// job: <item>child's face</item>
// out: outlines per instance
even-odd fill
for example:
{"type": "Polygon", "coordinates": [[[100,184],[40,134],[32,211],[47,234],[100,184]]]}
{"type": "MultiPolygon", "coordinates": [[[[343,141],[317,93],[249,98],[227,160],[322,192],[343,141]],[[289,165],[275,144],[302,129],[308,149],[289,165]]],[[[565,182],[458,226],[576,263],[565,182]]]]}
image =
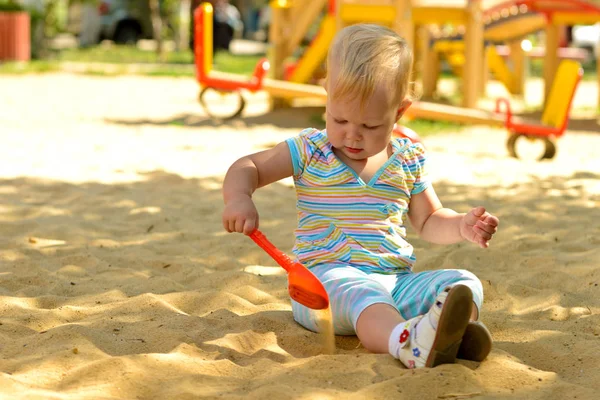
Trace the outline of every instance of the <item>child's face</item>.
{"type": "MultiPolygon", "coordinates": [[[[363,160],[380,153],[386,149],[389,143],[394,124],[399,117],[399,104],[395,104],[395,100],[392,91],[380,84],[375,90],[371,98],[361,111],[360,99],[355,97],[347,99],[327,99],[327,108],[326,124],[328,139],[334,148],[350,159],[355,160],[363,160]]],[[[336,76],[335,67],[329,70],[329,82],[335,82],[336,76]]]]}

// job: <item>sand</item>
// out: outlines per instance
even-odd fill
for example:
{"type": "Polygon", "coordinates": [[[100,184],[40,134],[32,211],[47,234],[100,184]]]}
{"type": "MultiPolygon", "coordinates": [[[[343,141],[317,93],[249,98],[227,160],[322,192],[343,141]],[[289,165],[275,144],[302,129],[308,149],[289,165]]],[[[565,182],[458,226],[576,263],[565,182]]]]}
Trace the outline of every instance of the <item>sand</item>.
{"type": "MultiPolygon", "coordinates": [[[[197,88],[192,79],[110,78],[56,74],[0,78],[0,399],[188,399],[197,398],[306,399],[453,398],[596,399],[600,386],[600,136],[597,132],[570,132],[560,141],[556,159],[544,162],[514,160],[506,156],[504,131],[473,126],[463,132],[426,137],[436,189],[444,204],[460,211],[482,204],[501,219],[501,228],[487,251],[468,244],[433,246],[410,235],[418,256],[417,270],[466,267],[481,278],[486,292],[482,319],[490,329],[496,344],[488,359],[480,363],[464,361],[431,369],[407,370],[389,356],[369,354],[355,337],[336,337],[336,354],[323,354],[320,338],[293,322],[284,271],[245,236],[224,233],[220,222],[222,178],[229,164],[242,154],[274,145],[310,123],[320,109],[286,110],[264,114],[264,96],[254,96],[246,119],[217,125],[206,118],[196,102],[197,88]]],[[[276,245],[288,252],[292,249],[295,221],[294,192],[288,179],[257,192],[255,199],[261,214],[261,228],[276,245]]]]}

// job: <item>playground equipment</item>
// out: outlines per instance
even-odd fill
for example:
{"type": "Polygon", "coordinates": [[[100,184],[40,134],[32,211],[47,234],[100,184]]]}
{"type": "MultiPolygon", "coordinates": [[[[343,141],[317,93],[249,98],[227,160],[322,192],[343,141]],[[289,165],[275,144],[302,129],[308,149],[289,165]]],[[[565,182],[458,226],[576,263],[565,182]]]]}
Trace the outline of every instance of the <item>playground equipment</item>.
{"type": "Polygon", "coordinates": [[[496,112],[501,112],[501,106],[505,106],[505,126],[509,132],[509,137],[507,141],[507,147],[509,154],[513,157],[518,158],[516,147],[517,140],[524,138],[531,140],[539,139],[544,141],[545,150],[540,159],[549,159],[554,157],[556,152],[556,139],[563,135],[568,123],[571,104],[578,85],[583,75],[583,70],[578,62],[570,60],[565,60],[560,64],[544,111],[541,120],[541,124],[526,122],[513,117],[509,101],[504,98],[497,99],[496,112]]]}
{"type": "MultiPolygon", "coordinates": [[[[439,57],[445,57],[462,78],[463,107],[475,108],[485,86],[488,69],[513,93],[522,94],[524,85],[525,53],[521,48],[521,39],[530,33],[545,31],[547,39],[544,63],[545,98],[547,98],[559,61],[564,58],[581,60],[583,52],[559,50],[559,31],[563,25],[588,24],[600,21],[600,7],[582,0],[437,0],[328,0],[327,16],[322,19],[320,33],[292,68],[285,67],[285,62],[294,52],[307,29],[307,12],[313,21],[325,6],[326,0],[280,0],[272,2],[273,18],[271,33],[272,50],[269,58],[274,78],[302,83],[308,82],[325,58],[327,48],[336,31],[346,25],[358,22],[371,22],[389,26],[401,34],[413,45],[417,58],[417,64],[423,68],[423,93],[428,98],[435,89],[439,72],[439,57]],[[433,42],[421,33],[428,31],[431,26],[441,26],[449,24],[455,25],[462,34],[449,38],[439,38],[433,42]],[[510,50],[509,58],[512,68],[500,54],[497,47],[498,43],[507,43],[510,50]]],[[[446,117],[452,111],[462,112],[462,110],[445,110],[439,117],[446,117]]],[[[483,122],[478,118],[474,118],[473,122],[483,122]]]]}
{"type": "MultiPolygon", "coordinates": [[[[211,43],[212,8],[208,3],[196,9],[196,56],[197,78],[202,88],[200,102],[210,115],[217,116],[217,102],[209,99],[216,93],[218,97],[235,97],[235,109],[221,112],[220,118],[229,118],[240,114],[244,106],[243,92],[267,91],[274,99],[314,98],[325,102],[327,93],[320,85],[308,83],[325,60],[327,50],[335,33],[344,26],[358,22],[372,22],[389,26],[398,31],[416,48],[417,65],[423,64],[423,91],[425,95],[434,90],[437,77],[431,71],[437,68],[427,54],[438,57],[445,46],[460,67],[462,78],[463,107],[416,101],[404,114],[407,119],[425,119],[482,124],[493,126],[505,126],[504,118],[496,113],[475,108],[485,80],[485,60],[488,59],[496,75],[515,91],[522,86],[523,53],[518,39],[529,33],[544,29],[548,38],[544,67],[544,75],[547,91],[554,80],[555,64],[559,60],[558,43],[559,23],[589,23],[600,20],[600,8],[580,0],[443,0],[444,7],[431,5],[427,0],[279,0],[272,0],[269,60],[261,60],[251,77],[213,71],[211,43]],[[434,42],[439,52],[432,51],[431,40],[424,45],[419,34],[426,26],[451,24],[465,28],[461,40],[434,42]],[[293,66],[285,66],[286,62],[297,48],[312,22],[318,18],[325,8],[327,13],[321,20],[319,33],[293,66]],[[496,43],[508,40],[513,67],[512,71],[504,60],[498,47],[489,45],[486,54],[485,43],[496,43]],[[481,2],[492,2],[496,4],[484,11],[481,2]],[[268,70],[270,78],[265,76],[268,70]]],[[[578,58],[571,55],[565,58],[578,58]]]]}
{"type": "MultiPolygon", "coordinates": [[[[510,93],[522,95],[524,86],[525,57],[530,55],[521,48],[521,40],[527,35],[545,29],[547,41],[544,56],[544,75],[546,86],[545,98],[547,99],[559,59],[573,59],[582,60],[586,56],[581,50],[559,48],[559,32],[561,25],[582,24],[600,21],[600,7],[581,0],[511,0],[502,2],[482,11],[483,30],[482,34],[485,51],[482,56],[486,64],[482,70],[483,75],[479,80],[479,93],[482,93],[488,69],[505,85],[510,93]],[[508,47],[501,50],[508,55],[512,65],[512,69],[499,53],[498,43],[508,43],[508,47]]],[[[423,84],[425,96],[431,96],[435,89],[440,69],[440,57],[444,57],[457,75],[472,78],[460,71],[467,61],[465,54],[466,43],[461,40],[461,34],[456,36],[435,39],[429,43],[424,52],[427,61],[424,63],[423,84]]]]}
{"type": "MultiPolygon", "coordinates": [[[[265,59],[259,61],[252,76],[248,77],[216,71],[212,70],[212,7],[208,2],[195,9],[195,61],[198,81],[201,87],[199,100],[208,115],[221,119],[225,119],[239,116],[245,105],[243,92],[265,91],[275,98],[287,99],[310,98],[326,101],[326,92],[322,86],[268,78],[265,77],[267,71],[272,72],[274,76],[283,76],[283,63],[276,64],[265,59]],[[224,97],[232,97],[231,101],[221,102],[225,105],[220,107],[217,100],[224,97]]],[[[503,120],[493,113],[487,111],[421,102],[416,102],[404,113],[407,118],[439,119],[465,123],[479,123],[498,126],[503,126],[503,120]]],[[[350,7],[343,15],[350,19],[341,23],[348,23],[362,14],[371,20],[376,18],[375,14],[366,13],[364,9],[350,7]]],[[[281,47],[280,35],[275,34],[281,21],[274,12],[271,33],[274,37],[274,48],[281,47]]],[[[306,74],[300,61],[293,72],[297,74],[306,74]]],[[[398,136],[409,137],[398,130],[398,136]]],[[[284,11],[286,7],[280,7],[273,10],[284,11]]],[[[279,58],[276,51],[271,60],[279,58]]],[[[335,0],[329,0],[331,5],[335,0]]],[[[388,22],[393,20],[388,16],[388,22]]]]}
{"type": "Polygon", "coordinates": [[[329,308],[329,298],[322,284],[316,276],[300,263],[292,261],[287,255],[275,247],[266,237],[262,232],[257,229],[250,234],[250,238],[279,264],[288,274],[288,290],[291,298],[309,308],[317,310],[329,308]]]}
{"type": "Polygon", "coordinates": [[[240,115],[246,104],[242,91],[256,92],[260,90],[266,91],[275,97],[284,98],[311,97],[326,98],[326,92],[322,87],[274,80],[265,77],[270,68],[270,62],[266,59],[259,60],[252,76],[248,78],[238,75],[212,71],[213,56],[212,41],[213,6],[209,3],[203,3],[194,11],[195,25],[195,60],[197,79],[202,89],[199,96],[200,103],[208,114],[213,117],[224,119],[236,117],[240,115]],[[220,113],[215,110],[213,99],[207,99],[213,94],[222,97],[231,95],[235,98],[233,110],[224,110],[220,113]]]}

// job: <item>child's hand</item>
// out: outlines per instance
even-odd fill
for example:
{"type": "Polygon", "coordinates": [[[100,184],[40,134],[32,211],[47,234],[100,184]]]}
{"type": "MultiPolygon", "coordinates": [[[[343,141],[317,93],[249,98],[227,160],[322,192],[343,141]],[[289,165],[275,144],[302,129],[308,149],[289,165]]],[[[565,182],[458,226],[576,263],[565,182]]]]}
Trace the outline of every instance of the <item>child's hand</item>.
{"type": "Polygon", "coordinates": [[[227,232],[235,232],[242,233],[249,235],[254,229],[258,228],[258,222],[259,218],[257,210],[252,200],[249,196],[241,196],[230,200],[226,205],[222,215],[223,226],[227,232]]]}
{"type": "Polygon", "coordinates": [[[460,222],[460,233],[463,238],[478,245],[483,248],[487,248],[489,246],[488,242],[496,232],[499,222],[498,218],[485,211],[485,208],[480,206],[473,209],[463,216],[462,220],[460,222]]]}

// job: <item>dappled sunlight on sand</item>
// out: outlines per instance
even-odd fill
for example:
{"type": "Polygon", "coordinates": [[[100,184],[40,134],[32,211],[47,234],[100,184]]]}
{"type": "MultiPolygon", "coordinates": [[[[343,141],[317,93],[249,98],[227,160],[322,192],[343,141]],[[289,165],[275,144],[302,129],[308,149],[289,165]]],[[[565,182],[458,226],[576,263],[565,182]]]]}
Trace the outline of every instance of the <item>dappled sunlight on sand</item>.
{"type": "MultiPolygon", "coordinates": [[[[336,354],[324,354],[322,338],[293,322],[285,271],[246,237],[223,232],[221,185],[228,166],[241,155],[273,146],[309,124],[313,116],[297,109],[220,124],[207,120],[196,103],[197,87],[193,80],[62,76],[24,76],[5,81],[9,96],[0,96],[0,286],[0,397],[38,399],[165,399],[178,398],[281,399],[462,398],[595,399],[600,388],[600,162],[600,134],[568,132],[558,143],[557,158],[542,162],[510,159],[505,151],[504,131],[475,126],[460,132],[424,137],[436,190],[445,205],[462,212],[481,204],[501,219],[501,229],[486,251],[464,243],[442,247],[425,243],[408,230],[418,258],[416,270],[466,267],[482,280],[485,296],[482,318],[494,336],[495,348],[484,363],[465,361],[426,370],[408,370],[387,355],[369,354],[355,337],[336,337],[336,354]],[[174,125],[186,112],[194,125],[174,125]]],[[[296,216],[295,194],[289,179],[258,191],[253,195],[260,213],[260,227],[279,249],[291,253],[296,216]]]]}

